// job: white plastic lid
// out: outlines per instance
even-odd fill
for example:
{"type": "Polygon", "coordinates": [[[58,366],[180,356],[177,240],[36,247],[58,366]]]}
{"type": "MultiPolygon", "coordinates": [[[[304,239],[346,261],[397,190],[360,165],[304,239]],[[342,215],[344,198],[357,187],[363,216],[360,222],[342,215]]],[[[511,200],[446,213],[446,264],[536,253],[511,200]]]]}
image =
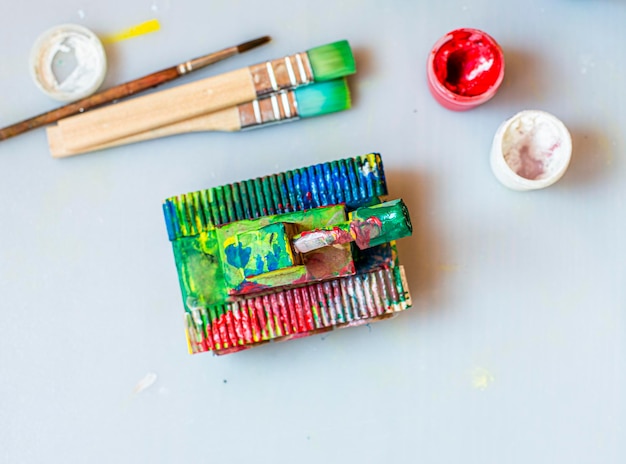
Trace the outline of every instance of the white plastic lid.
{"type": "Polygon", "coordinates": [[[567,169],[571,158],[572,144],[570,133],[564,124],[557,117],[543,111],[533,110],[525,110],[517,114],[500,125],[494,137],[491,152],[491,167],[496,178],[504,185],[515,190],[528,190],[545,188],[559,180],[567,169]]]}
{"type": "Polygon", "coordinates": [[[95,34],[85,27],[72,24],[65,24],[53,28],[43,33],[36,41],[31,52],[30,61],[30,70],[36,85],[45,93],[56,100],[65,101],[74,101],[88,96],[96,92],[104,80],[107,67],[105,52],[101,42],[95,34]]]}

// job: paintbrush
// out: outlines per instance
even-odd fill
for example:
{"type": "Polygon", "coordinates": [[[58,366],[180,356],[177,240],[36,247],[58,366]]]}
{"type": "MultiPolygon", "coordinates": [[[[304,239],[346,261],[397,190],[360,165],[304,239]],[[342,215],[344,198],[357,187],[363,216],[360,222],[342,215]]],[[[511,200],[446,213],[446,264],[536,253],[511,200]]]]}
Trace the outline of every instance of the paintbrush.
{"type": "Polygon", "coordinates": [[[70,150],[65,147],[62,133],[58,125],[46,128],[52,157],[60,158],[147,140],[185,133],[211,131],[237,131],[255,128],[317,116],[349,109],[351,105],[349,88],[345,78],[333,80],[300,87],[293,90],[279,92],[253,101],[162,127],[81,150],[70,150]]]}
{"type": "Polygon", "coordinates": [[[182,63],[116,86],[104,91],[34,117],[0,129],[0,140],[4,140],[32,129],[37,128],[100,106],[122,98],[127,97],[170,81],[194,71],[201,69],[209,65],[265,44],[271,40],[270,36],[265,36],[200,57],[182,63]]]}
{"type": "Polygon", "coordinates": [[[75,151],[102,144],[118,139],[251,101],[268,94],[316,82],[331,80],[354,73],[356,69],[350,45],[345,40],[314,48],[310,50],[226,73],[144,96],[58,121],[67,150],[75,151]]]}

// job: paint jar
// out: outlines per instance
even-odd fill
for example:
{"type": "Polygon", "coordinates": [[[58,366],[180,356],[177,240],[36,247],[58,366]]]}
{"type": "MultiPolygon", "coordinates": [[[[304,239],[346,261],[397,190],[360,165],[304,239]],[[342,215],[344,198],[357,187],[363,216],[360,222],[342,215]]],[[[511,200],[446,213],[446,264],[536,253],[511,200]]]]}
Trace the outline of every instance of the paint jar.
{"type": "Polygon", "coordinates": [[[496,178],[504,185],[515,190],[530,190],[548,187],[560,179],[567,169],[571,158],[572,148],[572,142],[570,134],[565,125],[557,118],[551,114],[536,110],[524,110],[502,123],[494,136],[491,152],[491,167],[496,178]]]}
{"type": "Polygon", "coordinates": [[[446,108],[457,111],[468,110],[486,102],[494,96],[503,80],[505,66],[503,53],[499,45],[491,36],[480,30],[468,28],[462,28],[448,33],[435,43],[429,55],[427,65],[427,77],[429,89],[436,100],[446,108]]]}
{"type": "Polygon", "coordinates": [[[107,68],[107,64],[105,52],[101,42],[95,34],[83,26],[71,24],[65,24],[53,28],[43,33],[36,41],[30,56],[30,68],[31,74],[37,86],[50,97],[60,101],[74,101],[88,96],[96,92],[104,80],[107,68]]]}

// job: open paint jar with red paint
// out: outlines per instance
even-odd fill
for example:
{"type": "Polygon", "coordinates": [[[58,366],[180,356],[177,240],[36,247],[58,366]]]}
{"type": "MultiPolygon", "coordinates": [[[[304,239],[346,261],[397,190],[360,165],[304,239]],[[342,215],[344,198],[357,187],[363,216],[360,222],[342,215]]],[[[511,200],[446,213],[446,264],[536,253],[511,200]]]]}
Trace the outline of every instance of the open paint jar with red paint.
{"type": "Polygon", "coordinates": [[[486,102],[494,96],[503,80],[504,74],[504,56],[500,47],[492,37],[480,30],[468,28],[462,28],[449,33],[436,42],[429,55],[427,66],[427,74],[429,89],[436,100],[443,106],[449,109],[457,111],[468,110],[486,102]]]}

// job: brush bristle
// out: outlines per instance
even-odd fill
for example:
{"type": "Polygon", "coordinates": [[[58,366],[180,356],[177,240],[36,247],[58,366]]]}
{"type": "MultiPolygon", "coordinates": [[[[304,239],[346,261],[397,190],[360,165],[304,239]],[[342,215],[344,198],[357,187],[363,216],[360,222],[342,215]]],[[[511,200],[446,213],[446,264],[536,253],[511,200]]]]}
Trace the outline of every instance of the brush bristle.
{"type": "Polygon", "coordinates": [[[258,38],[238,45],[237,48],[238,53],[242,53],[267,43],[271,41],[271,36],[265,36],[258,38]]]}
{"type": "Polygon", "coordinates": [[[310,61],[313,73],[314,79],[317,82],[330,80],[356,73],[356,67],[354,57],[350,46],[347,40],[340,41],[310,49],[307,53],[310,61]]]}
{"type": "Polygon", "coordinates": [[[296,88],[294,92],[298,107],[298,112],[301,118],[313,117],[349,109],[351,105],[350,93],[346,79],[343,78],[296,88]]]}

